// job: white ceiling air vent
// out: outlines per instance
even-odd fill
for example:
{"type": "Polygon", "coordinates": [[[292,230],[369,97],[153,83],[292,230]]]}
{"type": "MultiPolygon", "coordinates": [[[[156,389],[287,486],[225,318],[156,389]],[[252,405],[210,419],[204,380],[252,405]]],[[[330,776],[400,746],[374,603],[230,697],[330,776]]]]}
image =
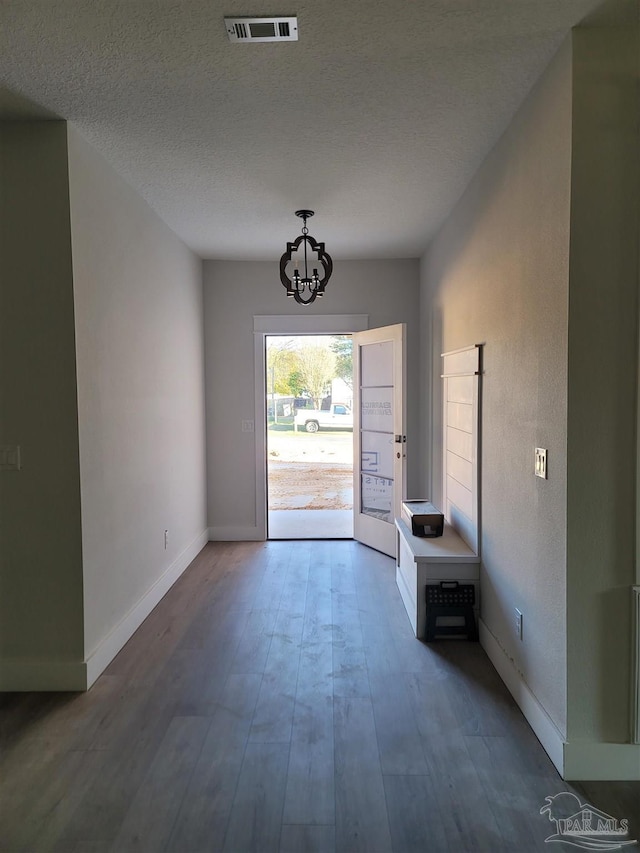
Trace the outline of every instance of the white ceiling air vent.
{"type": "Polygon", "coordinates": [[[235,43],[248,42],[271,42],[298,41],[298,32],[297,17],[270,17],[246,18],[224,18],[225,24],[230,41],[235,43]]]}

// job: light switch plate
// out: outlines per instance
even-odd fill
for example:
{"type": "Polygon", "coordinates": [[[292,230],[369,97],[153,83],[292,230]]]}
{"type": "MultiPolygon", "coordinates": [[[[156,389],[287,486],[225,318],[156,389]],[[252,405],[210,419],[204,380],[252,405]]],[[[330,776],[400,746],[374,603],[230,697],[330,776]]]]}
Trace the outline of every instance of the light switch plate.
{"type": "Polygon", "coordinates": [[[540,478],[547,479],[547,449],[541,448],[535,448],[535,475],[540,478]]]}
{"type": "Polygon", "coordinates": [[[241,426],[242,432],[249,433],[254,433],[254,420],[243,419],[241,422],[241,426]]]}

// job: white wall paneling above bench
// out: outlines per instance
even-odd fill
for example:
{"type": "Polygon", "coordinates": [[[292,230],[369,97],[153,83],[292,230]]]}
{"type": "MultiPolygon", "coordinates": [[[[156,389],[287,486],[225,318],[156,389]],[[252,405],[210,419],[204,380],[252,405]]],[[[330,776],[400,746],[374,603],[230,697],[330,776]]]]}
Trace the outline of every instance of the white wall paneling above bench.
{"type": "Polygon", "coordinates": [[[480,430],[481,361],[482,351],[480,344],[442,355],[443,363],[443,456],[442,460],[443,480],[443,512],[446,519],[470,547],[479,555],[480,502],[479,498],[480,468],[479,464],[480,430]]]}

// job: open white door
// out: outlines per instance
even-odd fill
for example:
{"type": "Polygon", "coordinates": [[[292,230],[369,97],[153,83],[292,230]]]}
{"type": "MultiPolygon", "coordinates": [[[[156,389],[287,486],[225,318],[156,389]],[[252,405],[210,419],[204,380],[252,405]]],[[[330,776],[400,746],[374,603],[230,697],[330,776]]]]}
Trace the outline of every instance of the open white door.
{"type": "Polygon", "coordinates": [[[354,369],[354,539],[391,556],[395,555],[395,518],[400,516],[401,502],[405,496],[406,445],[404,387],[405,383],[404,349],[405,325],[399,324],[353,334],[354,369]]]}

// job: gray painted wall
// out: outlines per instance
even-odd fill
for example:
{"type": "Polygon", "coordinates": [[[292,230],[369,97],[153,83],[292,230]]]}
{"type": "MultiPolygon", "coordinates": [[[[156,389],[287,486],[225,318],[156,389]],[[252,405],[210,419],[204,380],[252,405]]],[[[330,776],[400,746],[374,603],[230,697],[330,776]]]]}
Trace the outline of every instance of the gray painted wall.
{"type": "MultiPolygon", "coordinates": [[[[433,389],[433,410],[423,407],[423,417],[441,423],[441,352],[475,344],[484,343],[484,372],[482,390],[481,513],[482,521],[481,612],[484,623],[562,734],[566,733],[566,416],[571,130],[571,49],[565,43],[475,177],[421,261],[423,365],[428,377],[422,385],[426,400],[433,389]],[[534,478],[534,447],[549,449],[549,480],[534,478]],[[524,643],[515,637],[514,610],[517,606],[523,613],[524,643]]],[[[424,488],[439,502],[441,489],[441,433],[434,429],[431,485],[426,470],[424,488]]]]}
{"type": "Polygon", "coordinates": [[[202,264],[97,153],[70,126],[69,131],[69,167],[77,353],[86,655],[90,655],[175,561],[206,530],[204,426],[204,344],[202,318],[202,264]],[[169,531],[168,549],[164,549],[164,529],[169,531]]]}
{"type": "Polygon", "coordinates": [[[0,130],[2,140],[0,277],[2,292],[0,322],[0,444],[20,444],[22,453],[22,471],[0,471],[0,655],[3,673],[9,672],[9,665],[83,661],[80,493],[73,302],[66,129],[64,122],[3,123],[0,130]]]}
{"type": "MultiPolygon", "coordinates": [[[[630,588],[635,578],[637,350],[640,212],[638,85],[640,38],[637,3],[624,0],[604,5],[589,24],[574,31],[474,179],[422,260],[422,316],[433,340],[423,346],[422,361],[430,376],[423,386],[423,418],[440,412],[438,351],[481,342],[485,344],[482,432],[482,619],[508,659],[565,738],[565,773],[599,772],[590,750],[596,745],[628,743],[631,633],[630,588]],[[533,447],[549,449],[549,480],[533,478],[533,447]],[[515,638],[513,613],[516,606],[524,612],[524,643],[515,638]]],[[[637,771],[637,750],[607,753],[604,779],[637,771]]],[[[433,429],[433,492],[438,495],[441,434],[433,429]]]]}
{"type": "MultiPolygon", "coordinates": [[[[408,389],[418,389],[419,321],[419,281],[417,260],[390,260],[386,261],[336,261],[333,276],[323,299],[305,308],[287,298],[279,279],[277,262],[206,261],[204,265],[205,305],[207,441],[209,527],[256,527],[255,498],[257,479],[254,435],[240,432],[242,419],[253,419],[255,406],[253,315],[346,314],[368,314],[370,327],[406,322],[407,326],[408,389]]],[[[419,488],[419,431],[417,394],[410,394],[408,400],[408,488],[410,494],[419,488]]]]}
{"type": "Polygon", "coordinates": [[[570,740],[627,741],[629,733],[629,688],[631,637],[629,588],[634,582],[635,538],[635,435],[639,240],[640,236],[639,123],[640,18],[637,2],[611,4],[600,11],[598,27],[581,27],[574,31],[572,188],[569,321],[568,488],[568,691],[570,740]],[[627,15],[608,28],[604,12],[627,15]]]}

